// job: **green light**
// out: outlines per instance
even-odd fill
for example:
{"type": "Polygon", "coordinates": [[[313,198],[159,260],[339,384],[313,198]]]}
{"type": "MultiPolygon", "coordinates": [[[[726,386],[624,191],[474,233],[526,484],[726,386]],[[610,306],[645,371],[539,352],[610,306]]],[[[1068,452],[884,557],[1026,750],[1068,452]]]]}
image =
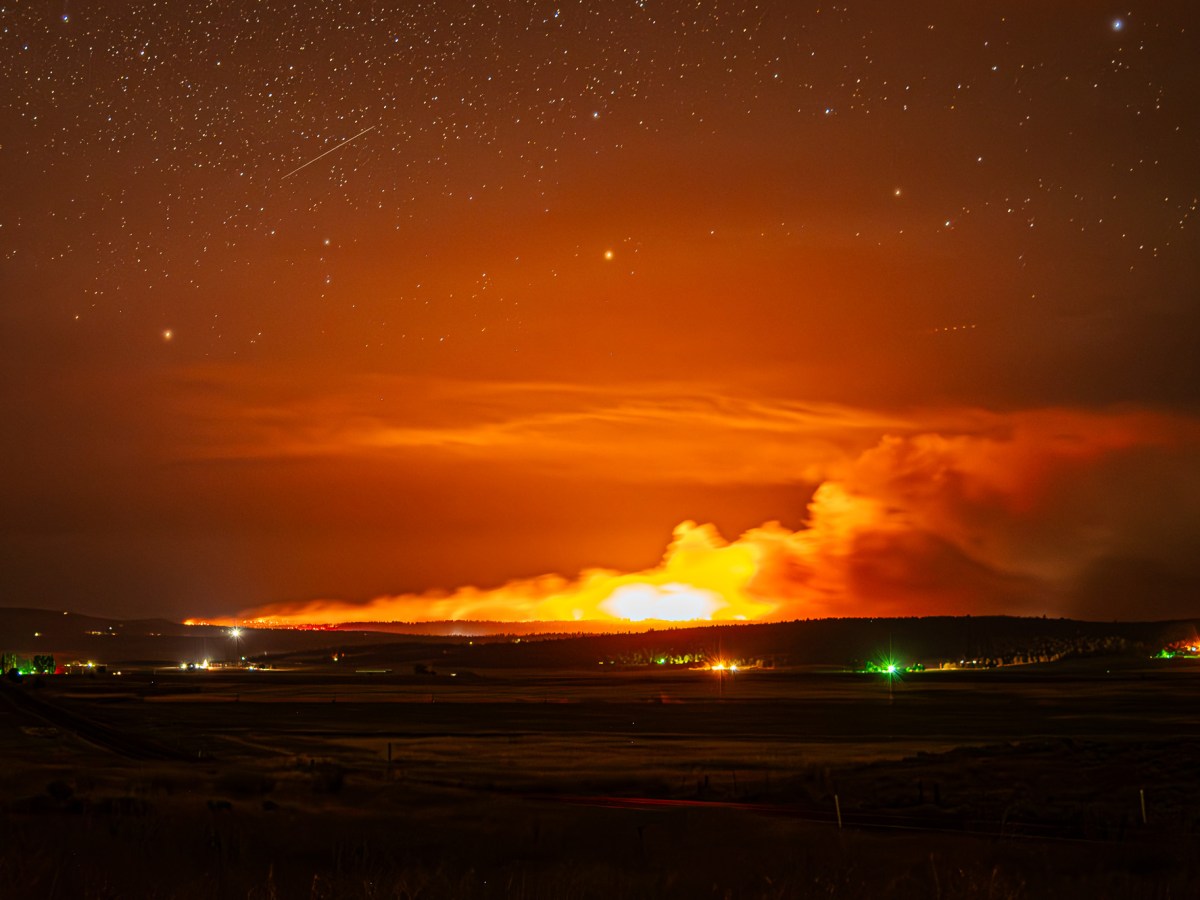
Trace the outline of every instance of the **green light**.
{"type": "Polygon", "coordinates": [[[889,680],[895,678],[900,678],[907,674],[925,672],[924,664],[919,663],[905,664],[890,657],[880,657],[873,660],[867,660],[862,667],[855,670],[861,673],[874,674],[886,676],[889,680]]]}

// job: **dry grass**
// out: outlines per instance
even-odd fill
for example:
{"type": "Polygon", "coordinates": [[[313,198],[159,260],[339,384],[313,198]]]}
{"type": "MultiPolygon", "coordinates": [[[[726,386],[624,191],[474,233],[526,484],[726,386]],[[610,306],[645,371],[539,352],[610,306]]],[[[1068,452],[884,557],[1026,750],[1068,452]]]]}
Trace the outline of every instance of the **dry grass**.
{"type": "Polygon", "coordinates": [[[147,763],[102,751],[13,709],[0,708],[0,804],[0,900],[11,898],[518,898],[898,898],[1179,897],[1200,895],[1200,786],[1194,776],[1200,733],[1178,714],[1200,685],[1135,679],[1067,692],[1048,678],[984,698],[943,683],[909,684],[890,706],[872,683],[838,680],[821,696],[818,683],[764,680],[720,703],[697,692],[677,704],[653,701],[662,684],[616,682],[556,677],[507,679],[493,696],[481,681],[434,704],[387,701],[388,685],[372,682],[366,703],[340,682],[337,703],[312,700],[330,694],[330,684],[269,682],[205,684],[205,691],[140,699],[136,684],[71,686],[71,697],[47,696],[137,742],[140,734],[177,748],[184,760],[147,763]],[[839,833],[831,816],[836,792],[849,827],[839,833]],[[1139,787],[1147,793],[1151,821],[1140,823],[1139,787]]]}

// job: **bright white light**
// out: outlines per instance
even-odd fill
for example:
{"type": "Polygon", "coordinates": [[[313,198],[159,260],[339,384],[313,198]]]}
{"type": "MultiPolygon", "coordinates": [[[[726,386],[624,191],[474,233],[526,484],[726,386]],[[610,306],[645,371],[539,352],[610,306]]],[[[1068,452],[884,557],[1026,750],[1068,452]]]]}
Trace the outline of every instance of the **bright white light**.
{"type": "Polygon", "coordinates": [[[1124,26],[1123,20],[1118,18],[1112,21],[1112,29],[1115,31],[1121,31],[1124,26]]]}
{"type": "Polygon", "coordinates": [[[643,621],[651,619],[668,621],[710,620],[715,611],[723,605],[723,600],[718,594],[689,585],[676,583],[659,585],[641,583],[621,585],[600,605],[603,610],[616,617],[633,621],[643,621]]]}

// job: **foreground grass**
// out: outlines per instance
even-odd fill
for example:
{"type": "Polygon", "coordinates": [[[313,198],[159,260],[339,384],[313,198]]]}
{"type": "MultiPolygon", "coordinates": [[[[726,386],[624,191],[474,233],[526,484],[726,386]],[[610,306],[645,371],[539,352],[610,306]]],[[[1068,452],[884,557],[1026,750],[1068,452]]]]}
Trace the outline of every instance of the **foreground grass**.
{"type": "Polygon", "coordinates": [[[269,687],[271,702],[257,702],[241,683],[210,699],[129,691],[115,695],[107,684],[55,698],[77,717],[54,726],[19,704],[0,710],[0,898],[159,898],[165,900],[336,898],[794,898],[1171,898],[1200,896],[1200,734],[1182,710],[1200,694],[1200,683],[1121,681],[1019,684],[910,686],[891,703],[870,685],[852,690],[837,680],[826,697],[814,686],[745,700],[547,702],[580,688],[531,683],[545,701],[401,703],[355,702],[343,694],[320,702],[296,699],[315,686],[269,687]],[[102,750],[70,730],[82,718],[122,740],[102,750]],[[170,757],[149,759],[135,751],[146,741],[172,750],[170,757]],[[832,815],[836,795],[848,826],[839,832],[832,815]]]}
{"type": "Polygon", "coordinates": [[[1132,834],[1121,840],[1032,840],[932,832],[869,832],[721,808],[684,808],[652,811],[573,806],[501,796],[394,793],[384,805],[357,796],[317,797],[303,807],[274,801],[244,785],[232,801],[178,789],[82,799],[57,786],[40,804],[6,815],[0,825],[0,883],[3,897],[212,899],[217,898],[363,898],[595,898],[710,897],[733,898],[899,898],[1180,897],[1200,894],[1200,857],[1196,840],[1154,831],[1132,834]]]}

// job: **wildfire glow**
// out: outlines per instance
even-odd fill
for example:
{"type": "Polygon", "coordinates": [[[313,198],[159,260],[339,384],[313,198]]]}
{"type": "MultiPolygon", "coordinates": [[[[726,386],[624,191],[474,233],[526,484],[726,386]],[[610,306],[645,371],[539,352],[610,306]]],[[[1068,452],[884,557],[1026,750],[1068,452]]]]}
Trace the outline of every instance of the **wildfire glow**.
{"type": "Polygon", "coordinates": [[[300,606],[271,606],[250,612],[240,623],[274,627],[316,626],[354,621],[413,621],[486,620],[516,622],[729,622],[794,617],[799,608],[814,616],[834,614],[846,590],[857,541],[865,534],[884,533],[890,526],[877,500],[855,496],[830,482],[817,490],[809,506],[810,527],[794,531],[770,522],[729,542],[711,525],[680,523],[659,567],[630,573],[601,569],[586,570],[573,580],[555,574],[513,581],[491,590],[464,586],[452,592],[381,597],[361,606],[332,601],[316,601],[300,606]]]}
{"type": "Polygon", "coordinates": [[[683,584],[626,584],[615,589],[608,599],[600,604],[601,609],[618,618],[636,622],[650,620],[673,621],[711,620],[714,612],[725,605],[722,597],[710,591],[683,584]]]}
{"type": "MultiPolygon", "coordinates": [[[[445,620],[663,622],[706,621],[742,621],[770,617],[776,605],[756,591],[752,583],[760,568],[759,549],[750,542],[727,543],[712,526],[685,522],[678,527],[660,567],[629,574],[600,569],[586,570],[573,580],[554,575],[514,581],[491,590],[465,586],[452,592],[378,598],[365,605],[318,601],[299,607],[269,607],[247,614],[241,623],[288,627],[333,624],[349,621],[441,621],[445,620]]],[[[222,620],[206,620],[210,625],[222,620]]]]}
{"type": "MultiPolygon", "coordinates": [[[[1198,440],[1163,418],[1121,415],[1081,417],[1026,415],[1006,425],[961,432],[884,435],[874,447],[826,466],[824,479],[811,495],[802,525],[794,530],[772,521],[727,541],[712,524],[679,523],[659,564],[640,571],[588,568],[573,578],[555,574],[514,580],[496,587],[463,586],[453,590],[378,597],[362,604],[330,599],[262,607],[213,624],[288,627],[326,627],[349,622],[436,622],[447,621],[632,623],[754,621],[850,615],[921,615],[1054,610],[1091,566],[1127,546],[1136,550],[1146,542],[1137,530],[1124,535],[1120,527],[1136,504],[1111,489],[1105,506],[1077,505],[1092,483],[1113,485],[1130,460],[1152,451],[1159,467],[1177,454],[1182,460],[1198,440]]],[[[1136,499],[1136,484],[1126,493],[1136,499]]]]}

